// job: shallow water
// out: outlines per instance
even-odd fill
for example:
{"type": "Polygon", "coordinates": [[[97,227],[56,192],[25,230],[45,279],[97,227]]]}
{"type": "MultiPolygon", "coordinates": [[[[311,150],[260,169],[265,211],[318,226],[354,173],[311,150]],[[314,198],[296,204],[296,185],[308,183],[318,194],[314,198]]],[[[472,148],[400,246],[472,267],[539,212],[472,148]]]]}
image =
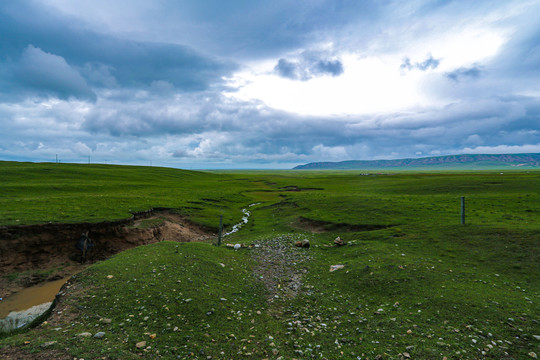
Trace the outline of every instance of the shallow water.
{"type": "Polygon", "coordinates": [[[52,304],[52,302],[48,302],[38,305],[34,306],[26,310],[18,312],[10,312],[8,316],[4,319],[0,319],[0,332],[8,332],[15,329],[22,327],[30,323],[39,316],[48,310],[52,304]]]}
{"type": "MultiPolygon", "coordinates": [[[[247,208],[241,210],[244,214],[240,223],[234,225],[231,231],[225,233],[223,236],[227,236],[240,230],[240,228],[244,225],[248,223],[251,213],[247,208]]],[[[251,207],[260,204],[261,203],[253,203],[255,204],[251,204],[247,207],[251,207]]]]}
{"type": "Polygon", "coordinates": [[[227,236],[240,230],[241,227],[245,224],[247,224],[249,219],[250,213],[247,209],[243,209],[242,211],[244,214],[240,223],[234,225],[231,231],[225,233],[224,236],[227,236]]]}
{"type": "Polygon", "coordinates": [[[67,277],[60,280],[43,283],[24,289],[0,301],[0,319],[7,317],[10,312],[17,312],[26,310],[34,306],[53,301],[63,284],[71,277],[67,277]]]}

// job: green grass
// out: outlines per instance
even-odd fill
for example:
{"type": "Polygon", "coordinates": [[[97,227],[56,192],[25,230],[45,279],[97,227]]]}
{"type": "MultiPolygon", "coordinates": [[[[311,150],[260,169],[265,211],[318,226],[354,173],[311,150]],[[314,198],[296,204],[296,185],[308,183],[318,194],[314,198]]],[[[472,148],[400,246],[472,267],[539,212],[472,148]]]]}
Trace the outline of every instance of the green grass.
{"type": "Polygon", "coordinates": [[[421,173],[411,172],[364,176],[357,172],[287,171],[217,172],[205,173],[159,168],[74,165],[1,163],[0,179],[11,191],[0,199],[3,224],[55,221],[98,221],[129,216],[129,210],[153,207],[175,207],[195,221],[215,226],[217,215],[224,214],[229,226],[241,220],[241,209],[255,202],[248,225],[223,241],[247,243],[268,241],[278,236],[310,240],[312,246],[307,250],[313,259],[307,263],[303,291],[295,299],[268,304],[262,282],[253,276],[254,261],[247,250],[238,251],[197,243],[180,244],[167,242],[132,249],[91,267],[77,276],[72,297],[67,296],[71,320],[62,324],[46,324],[28,332],[0,340],[0,347],[20,346],[28,352],[42,352],[41,344],[55,339],[53,347],[79,358],[196,358],[205,359],[278,358],[374,359],[379,354],[385,359],[401,359],[406,352],[414,359],[527,359],[532,351],[540,356],[540,342],[533,335],[540,335],[540,172],[421,173]],[[297,226],[299,217],[326,224],[328,232],[313,234],[297,226]],[[466,196],[467,225],[460,225],[460,196],[466,196]],[[105,331],[104,339],[77,337],[77,333],[105,331]],[[339,248],[331,246],[338,235],[348,244],[339,248]],[[100,194],[116,202],[93,202],[100,194]],[[343,264],[345,268],[330,273],[330,265],[343,264]],[[46,202],[54,210],[37,214],[46,202]],[[146,349],[136,349],[136,342],[147,341],[146,349]],[[58,218],[60,207],[71,218],[58,218]],[[83,197],[93,212],[79,205],[83,197]],[[378,230],[361,231],[375,225],[385,226],[378,230]],[[289,191],[294,186],[304,191],[289,191]]]}
{"type": "Polygon", "coordinates": [[[233,177],[221,176],[208,173],[153,167],[43,163],[39,164],[7,162],[0,162],[0,183],[2,187],[2,193],[0,197],[0,225],[32,224],[50,222],[68,223],[83,222],[95,222],[128,218],[132,213],[162,207],[178,209],[181,213],[189,216],[195,221],[208,226],[216,227],[216,219],[220,214],[224,214],[224,223],[231,226],[241,213],[241,208],[249,203],[250,198],[242,194],[239,187],[256,189],[258,185],[244,182],[238,183],[233,177]]]}

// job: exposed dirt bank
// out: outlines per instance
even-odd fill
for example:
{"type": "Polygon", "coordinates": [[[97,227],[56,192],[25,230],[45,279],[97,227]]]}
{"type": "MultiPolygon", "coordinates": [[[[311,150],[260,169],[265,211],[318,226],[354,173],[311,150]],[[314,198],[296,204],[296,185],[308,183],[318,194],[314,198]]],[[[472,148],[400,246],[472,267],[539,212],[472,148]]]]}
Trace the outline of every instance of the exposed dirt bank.
{"type": "Polygon", "coordinates": [[[97,261],[105,259],[119,252],[138,246],[168,240],[181,242],[206,241],[216,237],[211,230],[197,225],[167,209],[159,209],[136,214],[132,218],[113,222],[66,224],[48,224],[21,226],[0,227],[0,273],[0,297],[5,297],[23,288],[45,281],[57,280],[72,274],[97,261]],[[85,265],[79,262],[80,252],[74,247],[82,232],[86,232],[95,245],[88,253],[85,265]]]}

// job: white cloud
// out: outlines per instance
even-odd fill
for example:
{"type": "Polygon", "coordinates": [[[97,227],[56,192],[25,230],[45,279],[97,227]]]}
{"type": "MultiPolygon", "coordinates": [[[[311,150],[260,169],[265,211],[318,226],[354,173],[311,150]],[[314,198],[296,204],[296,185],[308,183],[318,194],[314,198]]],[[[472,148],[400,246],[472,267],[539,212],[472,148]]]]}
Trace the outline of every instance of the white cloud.
{"type": "Polygon", "coordinates": [[[91,155],[92,151],[87,145],[79,141],[78,142],[77,141],[73,147],[73,150],[74,154],[81,156],[86,156],[91,155]]]}
{"type": "Polygon", "coordinates": [[[540,153],[540,143],[535,144],[513,145],[480,146],[471,148],[464,148],[457,152],[459,153],[464,154],[496,154],[519,153],[540,153]]]}
{"type": "Polygon", "coordinates": [[[296,2],[281,0],[260,4],[252,2],[212,3],[165,0],[160,2],[99,0],[91,6],[82,0],[24,0],[8,5],[0,3],[0,37],[0,52],[4,55],[0,61],[0,159],[51,160],[57,153],[65,161],[85,162],[91,153],[92,161],[198,167],[279,167],[313,161],[336,161],[348,159],[380,159],[463,152],[513,152],[538,151],[540,102],[538,55],[540,26],[534,15],[540,11],[539,1],[513,0],[503,3],[481,0],[473,3],[456,1],[336,1],[296,2]]]}
{"type": "Polygon", "coordinates": [[[330,160],[337,160],[348,159],[348,155],[345,147],[341,146],[335,146],[331,147],[319,144],[313,147],[313,154],[318,157],[322,159],[330,160]]]}
{"type": "Polygon", "coordinates": [[[343,76],[322,76],[301,82],[280,77],[270,71],[259,73],[244,71],[235,75],[231,81],[231,85],[237,85],[239,89],[226,95],[245,101],[260,101],[273,108],[303,115],[320,116],[336,116],[381,113],[388,113],[413,108],[426,106],[434,101],[428,95],[422,91],[421,84],[424,74],[416,73],[402,77],[399,70],[400,58],[365,57],[351,53],[344,53],[339,56],[342,60],[344,71],[343,76]]]}

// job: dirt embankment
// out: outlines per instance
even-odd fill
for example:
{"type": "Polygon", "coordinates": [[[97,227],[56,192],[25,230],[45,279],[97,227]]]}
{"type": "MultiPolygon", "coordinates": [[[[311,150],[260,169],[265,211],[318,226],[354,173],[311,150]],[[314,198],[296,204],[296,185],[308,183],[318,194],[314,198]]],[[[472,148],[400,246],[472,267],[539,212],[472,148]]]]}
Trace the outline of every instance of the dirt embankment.
{"type": "Polygon", "coordinates": [[[138,246],[167,240],[183,242],[200,241],[209,241],[216,236],[211,230],[192,223],[167,209],[158,209],[136,214],[129,219],[110,222],[67,224],[48,224],[20,226],[0,227],[0,272],[4,275],[0,277],[0,297],[6,297],[22,288],[30,286],[40,282],[56,280],[77,272],[89,264],[105,259],[119,252],[138,246]],[[74,247],[82,232],[86,232],[95,245],[88,253],[85,264],[80,263],[80,252],[74,247]]]}

